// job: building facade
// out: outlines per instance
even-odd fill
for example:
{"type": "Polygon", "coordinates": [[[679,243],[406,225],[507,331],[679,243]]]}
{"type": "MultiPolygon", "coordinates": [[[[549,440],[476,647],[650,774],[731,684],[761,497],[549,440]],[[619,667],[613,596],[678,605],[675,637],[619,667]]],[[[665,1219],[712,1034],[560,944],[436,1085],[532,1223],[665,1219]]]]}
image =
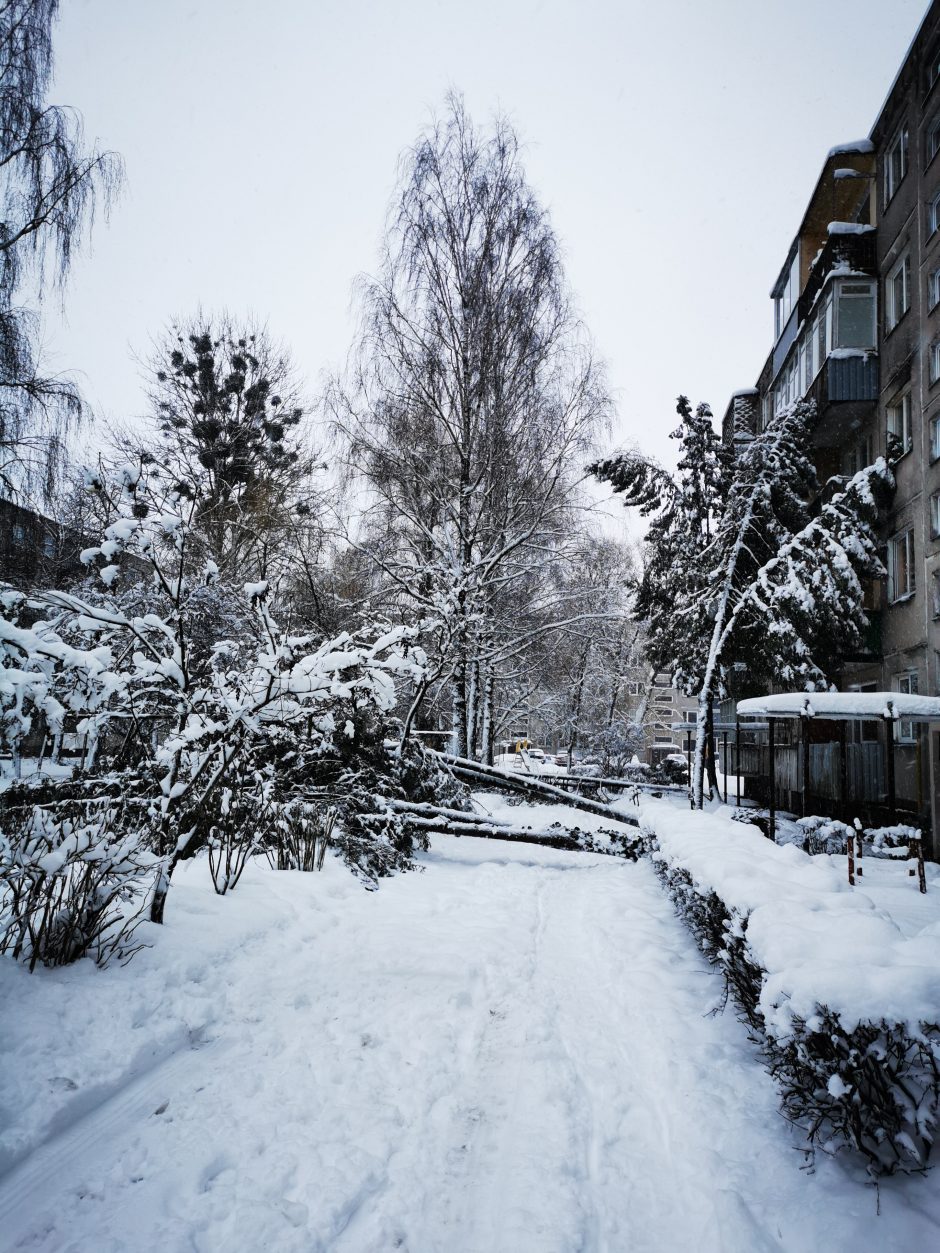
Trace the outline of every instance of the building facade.
{"type": "MultiPolygon", "coordinates": [[[[890,690],[940,696],[940,0],[927,11],[867,138],[831,148],[770,293],[773,304],[772,348],[754,385],[733,394],[724,414],[723,436],[732,445],[748,438],[782,408],[802,398],[815,400],[819,419],[813,437],[813,454],[823,491],[831,477],[851,474],[883,455],[892,467],[897,488],[882,521],[883,557],[888,576],[865,590],[869,629],[861,651],[844,657],[835,681],[842,690],[890,690]]],[[[940,725],[900,724],[896,756],[899,792],[913,810],[933,817],[933,831],[940,830],[940,725]]],[[[861,726],[853,732],[860,740],[874,732],[861,726]]],[[[734,700],[725,705],[723,716],[733,716],[734,700]]]]}

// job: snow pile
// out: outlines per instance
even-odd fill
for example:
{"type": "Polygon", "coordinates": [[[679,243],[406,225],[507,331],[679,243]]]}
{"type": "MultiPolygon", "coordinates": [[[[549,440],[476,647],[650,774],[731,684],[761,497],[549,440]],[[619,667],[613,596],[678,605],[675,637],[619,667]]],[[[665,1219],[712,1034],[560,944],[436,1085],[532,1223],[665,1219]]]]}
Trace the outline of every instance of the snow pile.
{"type": "MultiPolygon", "coordinates": [[[[656,865],[669,891],[709,957],[723,963],[731,992],[751,1025],[762,1033],[769,1066],[784,1090],[784,1106],[822,1145],[847,1140],[866,1153],[876,1171],[919,1168],[926,1162],[940,1094],[936,1070],[940,1054],[940,895],[934,892],[915,925],[902,925],[871,891],[849,888],[841,859],[811,857],[792,845],[776,846],[748,827],[719,815],[686,812],[651,803],[641,808],[641,827],[657,839],[656,865]]],[[[909,882],[900,867],[887,870],[909,882]]]]}

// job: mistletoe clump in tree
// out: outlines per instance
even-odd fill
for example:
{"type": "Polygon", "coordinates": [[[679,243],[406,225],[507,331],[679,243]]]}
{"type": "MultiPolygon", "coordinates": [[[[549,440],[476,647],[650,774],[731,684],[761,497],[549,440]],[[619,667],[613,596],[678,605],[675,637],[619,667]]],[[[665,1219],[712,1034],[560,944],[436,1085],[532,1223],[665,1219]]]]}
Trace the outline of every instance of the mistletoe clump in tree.
{"type": "Polygon", "coordinates": [[[317,498],[312,486],[315,462],[303,422],[308,413],[291,360],[263,328],[238,324],[226,316],[211,318],[200,315],[166,335],[151,361],[149,393],[156,434],[146,450],[182,498],[197,501],[194,521],[223,578],[265,580],[273,585],[285,575],[316,513],[317,498]]]}
{"type": "Polygon", "coordinates": [[[698,808],[703,804],[706,737],[712,709],[726,689],[726,676],[732,664],[743,665],[754,682],[827,688],[841,653],[857,647],[868,623],[864,612],[862,579],[883,575],[874,531],[879,509],[893,487],[893,476],[882,458],[847,481],[813,514],[818,485],[808,449],[816,414],[813,403],[801,402],[775,415],[728,466],[726,485],[711,497],[709,521],[685,548],[679,530],[685,496],[682,482],[633,454],[598,465],[594,471],[625,493],[626,502],[656,515],[648,536],[650,592],[646,604],[655,605],[662,619],[650,623],[658,668],[674,670],[686,691],[697,694],[699,708],[692,795],[698,808]]]}

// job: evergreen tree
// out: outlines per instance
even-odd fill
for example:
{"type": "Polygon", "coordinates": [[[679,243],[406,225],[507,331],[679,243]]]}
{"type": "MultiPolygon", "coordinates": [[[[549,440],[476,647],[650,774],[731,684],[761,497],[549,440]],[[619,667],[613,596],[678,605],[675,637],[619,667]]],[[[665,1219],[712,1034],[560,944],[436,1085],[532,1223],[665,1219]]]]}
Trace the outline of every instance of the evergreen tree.
{"type": "MultiPolygon", "coordinates": [[[[812,504],[819,488],[808,450],[816,410],[811,403],[802,402],[776,416],[746,446],[735,463],[717,462],[724,468],[714,474],[708,533],[697,552],[691,543],[683,549],[678,532],[683,509],[691,507],[695,518],[696,497],[678,474],[670,490],[662,477],[622,474],[619,480],[632,487],[626,503],[638,503],[645,512],[659,511],[647,539],[656,598],[642,602],[658,616],[650,622],[655,664],[663,666],[670,649],[676,655],[676,674],[685,691],[697,690],[699,707],[693,785],[694,803],[702,807],[705,755],[714,704],[725,691],[725,677],[731,664],[744,665],[752,681],[785,685],[826,686],[842,652],[856,647],[865,628],[861,579],[883,574],[873,530],[879,505],[894,483],[883,459],[859,473],[812,517],[812,504]]],[[[600,466],[594,472],[611,480],[616,467],[600,466]]],[[[709,446],[699,435],[700,449],[709,446]]]]}

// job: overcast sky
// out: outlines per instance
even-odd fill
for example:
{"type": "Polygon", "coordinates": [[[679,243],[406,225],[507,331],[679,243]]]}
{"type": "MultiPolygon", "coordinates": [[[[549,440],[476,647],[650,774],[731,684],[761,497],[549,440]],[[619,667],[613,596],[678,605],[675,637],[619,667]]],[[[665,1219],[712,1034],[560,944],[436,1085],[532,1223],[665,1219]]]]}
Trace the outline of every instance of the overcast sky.
{"type": "Polygon", "coordinates": [[[66,297],[67,325],[47,311],[46,338],[56,369],[74,369],[97,412],[122,421],[142,412],[138,357],[169,319],[206,307],[259,315],[288,345],[311,385],[343,359],[350,342],[352,280],[373,267],[398,159],[452,87],[461,91],[476,122],[503,109],[526,142],[526,170],[563,243],[567,273],[616,393],[619,417],[611,442],[633,441],[667,459],[678,391],[723,410],[731,391],[753,384],[771,343],[769,293],[829,147],[867,134],[926,7],[923,0],[426,0],[64,0],[55,38],[57,72],[52,100],[80,108],[89,134],[124,155],[129,183],[107,226],[98,224],[90,255],[77,261],[66,297]]]}

